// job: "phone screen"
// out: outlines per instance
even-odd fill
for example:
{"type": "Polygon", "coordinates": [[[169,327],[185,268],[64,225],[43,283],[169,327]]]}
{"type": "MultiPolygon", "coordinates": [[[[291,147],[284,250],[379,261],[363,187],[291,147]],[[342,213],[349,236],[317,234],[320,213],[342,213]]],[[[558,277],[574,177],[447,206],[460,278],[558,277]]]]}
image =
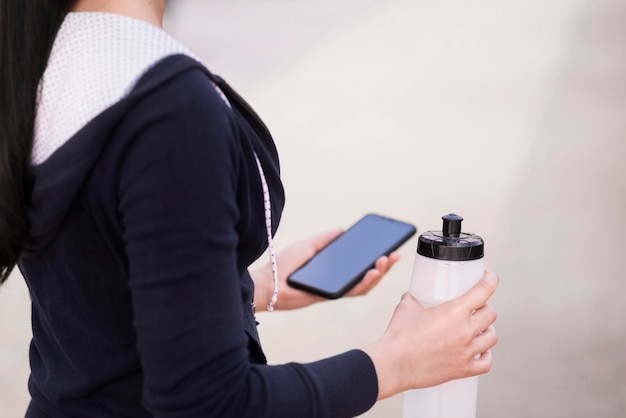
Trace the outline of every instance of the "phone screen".
{"type": "Polygon", "coordinates": [[[342,296],[359,282],[368,270],[374,267],[376,260],[383,255],[387,255],[405,242],[416,233],[416,229],[413,225],[378,215],[368,214],[323,249],[290,276],[287,281],[291,286],[328,298],[338,298],[342,296]]]}

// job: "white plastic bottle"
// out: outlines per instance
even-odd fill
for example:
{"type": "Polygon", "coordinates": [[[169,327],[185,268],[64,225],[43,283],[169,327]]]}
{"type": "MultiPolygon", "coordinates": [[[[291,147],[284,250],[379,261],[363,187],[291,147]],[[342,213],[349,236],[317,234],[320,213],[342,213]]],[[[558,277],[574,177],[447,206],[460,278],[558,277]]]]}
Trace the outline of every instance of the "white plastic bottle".
{"type": "MultiPolygon", "coordinates": [[[[484,272],[483,258],[484,254],[484,242],[480,236],[461,232],[461,223],[463,218],[455,214],[443,215],[443,230],[426,232],[420,235],[409,292],[424,306],[433,306],[457,297],[464,293],[480,280],[484,272]]],[[[476,407],[478,376],[451,381],[434,387],[407,391],[404,395],[404,418],[476,418],[476,407]]]]}

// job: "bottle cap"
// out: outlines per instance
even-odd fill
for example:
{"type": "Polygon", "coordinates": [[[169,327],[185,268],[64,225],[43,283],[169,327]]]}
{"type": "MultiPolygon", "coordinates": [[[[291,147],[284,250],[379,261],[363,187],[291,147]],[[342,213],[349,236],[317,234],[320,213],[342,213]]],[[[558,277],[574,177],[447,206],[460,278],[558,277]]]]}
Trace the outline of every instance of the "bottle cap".
{"type": "Polygon", "coordinates": [[[425,232],[420,235],[418,240],[417,253],[423,256],[430,258],[453,261],[467,261],[479,259],[484,256],[484,241],[480,236],[470,233],[463,233],[461,227],[462,217],[453,213],[442,216],[443,222],[443,227],[442,231],[431,231],[425,232]]]}

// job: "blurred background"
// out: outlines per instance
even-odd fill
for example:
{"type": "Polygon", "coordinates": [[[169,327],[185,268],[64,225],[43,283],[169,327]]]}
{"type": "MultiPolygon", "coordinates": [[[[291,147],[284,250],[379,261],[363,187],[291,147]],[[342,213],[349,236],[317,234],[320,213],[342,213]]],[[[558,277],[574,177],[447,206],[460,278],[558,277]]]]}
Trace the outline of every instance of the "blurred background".
{"type": "MultiPolygon", "coordinates": [[[[464,230],[480,234],[486,241],[486,265],[500,274],[501,283],[492,303],[500,313],[496,326],[499,337],[492,372],[480,378],[478,416],[482,418],[626,418],[626,276],[622,257],[626,248],[626,2],[615,0],[385,0],[172,0],[168,7],[166,29],[193,50],[212,71],[223,76],[251,103],[272,130],[280,152],[287,199],[284,217],[275,241],[279,250],[293,241],[338,226],[347,227],[367,212],[377,212],[416,224],[421,232],[441,227],[441,215],[454,211],[464,217],[464,230]]],[[[270,362],[310,361],[368,344],[380,337],[401,294],[408,289],[417,238],[402,247],[402,259],[384,281],[366,297],[324,303],[298,311],[259,314],[261,337],[270,362]]],[[[22,417],[27,403],[29,300],[22,279],[16,274],[0,291],[0,417],[22,417]]],[[[365,418],[401,417],[401,395],[378,403],[365,418]]]]}

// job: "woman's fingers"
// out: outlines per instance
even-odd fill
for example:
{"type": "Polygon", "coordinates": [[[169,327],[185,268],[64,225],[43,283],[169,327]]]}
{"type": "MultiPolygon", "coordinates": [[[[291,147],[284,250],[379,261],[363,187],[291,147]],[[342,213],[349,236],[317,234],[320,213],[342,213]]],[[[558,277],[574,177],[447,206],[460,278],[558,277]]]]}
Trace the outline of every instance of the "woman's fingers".
{"type": "Polygon", "coordinates": [[[491,350],[488,350],[482,353],[481,353],[479,358],[472,360],[471,369],[471,375],[477,375],[486,373],[490,371],[493,362],[493,358],[491,350]]]}
{"type": "Polygon", "coordinates": [[[481,333],[484,331],[496,321],[497,317],[497,313],[489,304],[485,304],[485,305],[477,310],[472,314],[470,318],[473,325],[476,333],[481,333]]]}
{"type": "Polygon", "coordinates": [[[499,282],[498,276],[493,272],[486,270],[482,278],[471,288],[463,295],[458,300],[471,312],[478,310],[485,305],[487,301],[492,295],[494,293],[499,282]]]}
{"type": "Polygon", "coordinates": [[[379,283],[382,279],[387,268],[387,261],[382,261],[381,263],[377,262],[377,266],[381,266],[374,269],[369,270],[360,282],[352,289],[345,295],[349,296],[354,296],[365,295],[379,283]]]}
{"type": "Polygon", "coordinates": [[[497,341],[497,335],[495,329],[493,325],[491,325],[482,333],[475,337],[471,345],[471,350],[473,356],[484,353],[492,348],[496,345],[497,341]]]}
{"type": "Polygon", "coordinates": [[[345,295],[350,296],[356,296],[363,295],[367,294],[371,290],[382,280],[383,276],[378,270],[374,269],[375,270],[370,270],[358,284],[345,295]]]}
{"type": "Polygon", "coordinates": [[[347,296],[352,296],[365,295],[379,283],[384,276],[399,259],[400,255],[396,252],[392,252],[389,256],[383,256],[378,258],[375,264],[375,268],[368,271],[360,282],[352,289],[347,294],[347,296]]]}

